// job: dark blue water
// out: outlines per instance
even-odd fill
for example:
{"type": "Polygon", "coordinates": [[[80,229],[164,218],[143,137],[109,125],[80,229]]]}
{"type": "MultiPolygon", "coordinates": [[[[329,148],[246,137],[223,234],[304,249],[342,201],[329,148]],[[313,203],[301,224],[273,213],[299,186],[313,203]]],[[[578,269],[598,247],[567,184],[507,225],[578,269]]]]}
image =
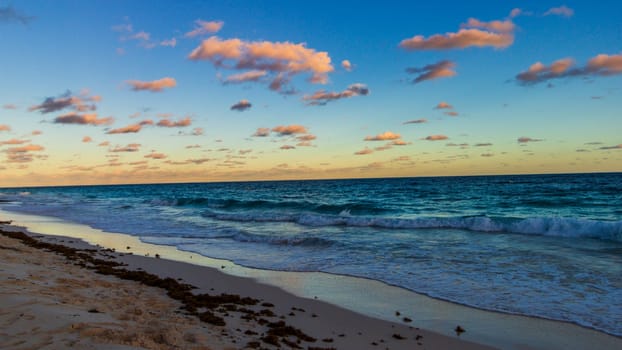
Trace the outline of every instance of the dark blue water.
{"type": "Polygon", "coordinates": [[[212,257],[228,259],[245,266],[292,271],[320,271],[371,278],[432,296],[485,309],[568,321],[622,336],[622,174],[607,174],[507,176],[224,183],[0,189],[0,204],[4,209],[63,218],[105,230],[139,236],[145,242],[173,246],[212,257]]]}

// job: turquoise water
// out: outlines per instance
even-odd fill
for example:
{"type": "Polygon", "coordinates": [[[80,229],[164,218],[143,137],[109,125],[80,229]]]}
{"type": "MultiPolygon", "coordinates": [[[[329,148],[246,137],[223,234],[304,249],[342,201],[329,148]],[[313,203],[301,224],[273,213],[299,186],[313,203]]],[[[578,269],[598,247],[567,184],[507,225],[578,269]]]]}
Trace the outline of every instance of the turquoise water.
{"type": "Polygon", "coordinates": [[[464,177],[184,184],[160,185],[96,186],[0,189],[0,205],[7,210],[58,217],[108,231],[136,235],[146,242],[171,246],[212,257],[227,259],[246,266],[287,271],[317,271],[358,276],[378,280],[435,297],[484,309],[569,321],[622,337],[622,174],[605,174],[464,177]]]}

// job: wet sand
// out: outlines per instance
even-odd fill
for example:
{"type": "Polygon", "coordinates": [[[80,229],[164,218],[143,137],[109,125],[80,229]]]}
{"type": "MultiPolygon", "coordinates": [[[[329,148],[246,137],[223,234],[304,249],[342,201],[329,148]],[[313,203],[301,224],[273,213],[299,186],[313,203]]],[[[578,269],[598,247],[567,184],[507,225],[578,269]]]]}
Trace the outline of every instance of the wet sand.
{"type": "Polygon", "coordinates": [[[467,341],[457,336],[447,336],[417,328],[416,323],[396,313],[396,323],[362,315],[319,300],[298,297],[279,288],[262,284],[252,279],[228,275],[217,269],[154,257],[145,257],[89,245],[75,238],[29,234],[19,227],[3,225],[0,241],[0,348],[25,349],[51,349],[71,347],[77,349],[242,349],[246,348],[363,349],[491,349],[486,346],[467,341]]]}

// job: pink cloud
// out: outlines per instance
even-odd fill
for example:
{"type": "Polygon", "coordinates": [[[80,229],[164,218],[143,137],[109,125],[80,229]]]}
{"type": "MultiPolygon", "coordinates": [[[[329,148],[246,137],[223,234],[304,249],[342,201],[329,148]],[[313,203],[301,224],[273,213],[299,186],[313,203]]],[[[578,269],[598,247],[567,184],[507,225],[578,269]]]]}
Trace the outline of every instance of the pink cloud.
{"type": "Polygon", "coordinates": [[[112,152],[135,152],[139,151],[141,144],[133,143],[132,144],[128,144],[128,145],[123,147],[121,146],[117,146],[109,151],[112,152]]]}
{"type": "Polygon", "coordinates": [[[30,140],[25,140],[13,139],[9,139],[11,140],[4,141],[0,141],[0,146],[5,145],[19,145],[24,144],[30,142],[30,140]]]}
{"type": "Polygon", "coordinates": [[[89,143],[93,141],[93,139],[89,136],[85,136],[82,138],[82,142],[85,143],[89,143]]]}
{"type": "Polygon", "coordinates": [[[311,95],[305,95],[303,98],[304,101],[310,101],[306,104],[311,105],[324,105],[331,101],[337,100],[345,98],[350,98],[356,96],[364,96],[368,95],[370,91],[366,85],[360,83],[356,83],[351,85],[345,90],[341,92],[327,92],[323,90],[317,91],[311,95]]]}
{"type": "Polygon", "coordinates": [[[42,131],[37,130],[33,130],[35,131],[31,131],[33,132],[31,134],[34,136],[43,134],[42,133],[42,131]]]}
{"type": "Polygon", "coordinates": [[[373,150],[368,148],[365,148],[365,149],[358,151],[353,154],[357,155],[367,155],[373,153],[373,150]]]}
{"type": "Polygon", "coordinates": [[[139,132],[142,128],[142,124],[132,124],[127,126],[110,130],[106,133],[109,134],[118,134],[135,133],[139,132]]]}
{"type": "Polygon", "coordinates": [[[566,17],[572,17],[574,14],[574,10],[564,5],[563,5],[559,7],[555,7],[550,9],[544,13],[544,16],[554,15],[566,17]]]}
{"type": "Polygon", "coordinates": [[[451,77],[457,74],[453,69],[456,67],[455,63],[447,60],[441,61],[418,68],[419,67],[412,67],[406,69],[407,73],[412,74],[418,74],[412,81],[413,84],[415,84],[428,80],[451,77]]]}
{"type": "Polygon", "coordinates": [[[342,68],[343,68],[348,72],[352,70],[352,65],[350,61],[348,60],[343,60],[341,63],[342,68]]]}
{"type": "Polygon", "coordinates": [[[225,22],[219,21],[205,21],[198,19],[195,22],[195,29],[187,33],[183,36],[190,38],[217,32],[221,30],[225,22]]]}
{"type": "Polygon", "coordinates": [[[430,135],[425,138],[425,140],[431,141],[435,141],[446,140],[448,139],[448,137],[444,135],[430,135]]]}
{"type": "Polygon", "coordinates": [[[253,70],[245,72],[231,75],[227,77],[224,81],[224,83],[239,83],[255,81],[259,81],[260,79],[268,74],[268,72],[264,70],[253,70]]]}
{"type": "Polygon", "coordinates": [[[309,134],[305,135],[298,136],[295,138],[299,141],[306,142],[315,140],[318,138],[314,135],[312,134],[309,134]]]}
{"type": "Polygon", "coordinates": [[[29,153],[32,152],[37,152],[45,150],[43,146],[31,144],[19,147],[11,147],[4,151],[7,155],[7,163],[25,163],[30,162],[34,160],[34,156],[29,153]]]}
{"type": "Polygon", "coordinates": [[[161,92],[165,88],[172,88],[176,86],[176,81],[174,78],[166,77],[161,79],[152,81],[142,81],[132,80],[125,82],[131,86],[133,91],[140,91],[147,90],[153,92],[161,92]]]}
{"type": "Polygon", "coordinates": [[[110,125],[115,119],[111,117],[102,118],[98,118],[96,114],[79,114],[72,112],[67,114],[59,116],[54,119],[54,123],[61,124],[69,124],[92,125],[96,126],[101,125],[110,125]]]}
{"type": "Polygon", "coordinates": [[[536,139],[529,137],[519,137],[517,140],[518,143],[522,143],[535,142],[544,141],[541,139],[536,139]]]}
{"type": "Polygon", "coordinates": [[[258,128],[254,134],[251,136],[258,137],[265,137],[269,136],[270,132],[270,128],[258,128]]]}
{"type": "Polygon", "coordinates": [[[233,110],[241,112],[249,109],[253,106],[252,105],[248,100],[240,100],[240,101],[236,103],[230,107],[230,110],[233,110]]]}
{"type": "Polygon", "coordinates": [[[547,66],[539,62],[533,64],[525,71],[520,73],[516,76],[517,82],[523,85],[532,85],[553,79],[562,78],[586,76],[610,76],[622,74],[622,54],[612,55],[600,54],[588,60],[586,66],[574,68],[574,59],[568,58],[560,59],[547,66]]]}
{"type": "Polygon", "coordinates": [[[157,124],[157,126],[164,127],[185,127],[191,125],[191,121],[190,117],[186,117],[175,122],[171,121],[168,119],[164,119],[160,120],[157,124]]]}
{"type": "Polygon", "coordinates": [[[272,131],[278,133],[279,136],[284,136],[296,134],[304,134],[308,132],[306,127],[305,127],[301,125],[290,125],[286,126],[277,126],[273,128],[272,127],[272,131]]]}
{"type": "Polygon", "coordinates": [[[364,141],[379,141],[396,140],[401,138],[401,135],[399,134],[394,133],[390,131],[386,131],[385,133],[379,134],[375,136],[369,136],[365,137],[364,141]]]}
{"type": "Polygon", "coordinates": [[[269,72],[274,78],[271,88],[278,91],[288,82],[292,76],[302,73],[308,73],[312,76],[308,79],[312,83],[326,83],[328,79],[328,74],[334,70],[328,53],[308,48],[303,44],[297,44],[286,42],[279,42],[259,41],[255,42],[243,41],[237,38],[233,39],[222,40],[214,36],[205,40],[187,56],[191,60],[208,60],[218,67],[239,70],[261,70],[269,72]]]}
{"type": "Polygon", "coordinates": [[[443,101],[439,103],[435,107],[434,109],[453,109],[453,106],[450,104],[446,102],[443,101]]]}
{"type": "Polygon", "coordinates": [[[153,152],[152,153],[145,155],[144,158],[159,159],[164,159],[168,157],[165,155],[166,154],[153,152]]]}
{"type": "Polygon", "coordinates": [[[0,124],[0,131],[11,131],[11,127],[5,124],[0,124]]]}
{"type": "Polygon", "coordinates": [[[462,27],[458,32],[451,32],[443,34],[436,34],[426,38],[421,35],[417,35],[411,38],[405,39],[400,42],[399,46],[407,50],[440,50],[473,47],[484,47],[505,48],[511,45],[514,41],[514,34],[515,26],[511,20],[484,22],[474,18],[470,18],[462,27]]]}

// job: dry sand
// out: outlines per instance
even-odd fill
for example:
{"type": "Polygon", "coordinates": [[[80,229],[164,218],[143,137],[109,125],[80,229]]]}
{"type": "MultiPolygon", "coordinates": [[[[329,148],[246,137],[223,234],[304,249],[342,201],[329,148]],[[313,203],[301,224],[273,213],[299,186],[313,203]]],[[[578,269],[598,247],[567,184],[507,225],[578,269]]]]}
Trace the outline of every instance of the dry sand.
{"type": "MultiPolygon", "coordinates": [[[[71,238],[33,235],[37,242],[49,242],[73,248],[55,252],[26,245],[20,240],[0,235],[0,348],[21,349],[137,349],[242,349],[246,348],[365,349],[490,349],[485,346],[419,329],[413,324],[406,322],[399,324],[368,317],[316,300],[297,297],[278,288],[261,284],[251,279],[227,275],[216,269],[162,259],[142,257],[99,249],[71,238]],[[100,273],[111,269],[127,271],[122,274],[113,272],[124,278],[157,275],[159,281],[138,282],[100,273]],[[186,283],[196,287],[188,293],[181,290],[186,283]],[[107,262],[128,264],[123,266],[108,266],[107,262]],[[220,320],[224,321],[225,325],[213,325],[220,320]],[[148,286],[143,283],[155,284],[161,287],[148,286]],[[225,292],[227,297],[218,297],[225,292]]],[[[24,231],[14,226],[3,226],[3,231],[24,231]]]]}

